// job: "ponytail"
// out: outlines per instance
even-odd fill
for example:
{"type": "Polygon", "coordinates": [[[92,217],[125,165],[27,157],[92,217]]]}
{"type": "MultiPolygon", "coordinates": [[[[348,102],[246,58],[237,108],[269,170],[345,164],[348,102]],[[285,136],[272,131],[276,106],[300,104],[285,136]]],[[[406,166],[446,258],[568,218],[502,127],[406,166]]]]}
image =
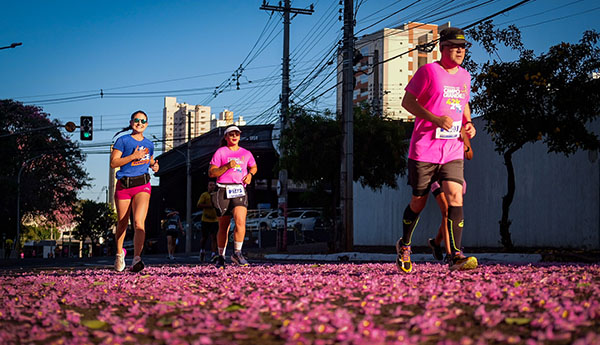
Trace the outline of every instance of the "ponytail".
{"type": "MultiPolygon", "coordinates": [[[[147,114],[143,111],[141,110],[137,110],[131,114],[130,120],[132,120],[134,119],[136,114],[140,113],[143,114],[148,120],[148,118],[147,114]]],[[[117,136],[119,134],[126,131],[131,130],[133,129],[130,123],[127,127],[125,127],[114,135],[113,138],[117,136]]]]}
{"type": "Polygon", "coordinates": [[[113,139],[118,135],[121,133],[132,129],[131,125],[130,125],[126,127],[125,127],[114,135],[113,138],[113,139]]]}

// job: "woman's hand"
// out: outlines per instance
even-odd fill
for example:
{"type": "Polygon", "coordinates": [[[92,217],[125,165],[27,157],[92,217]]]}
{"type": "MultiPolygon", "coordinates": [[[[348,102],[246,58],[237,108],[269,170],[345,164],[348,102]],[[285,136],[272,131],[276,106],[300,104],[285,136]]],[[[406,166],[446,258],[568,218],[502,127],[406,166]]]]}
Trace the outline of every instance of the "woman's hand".
{"type": "Polygon", "coordinates": [[[134,160],[139,160],[143,158],[148,154],[148,150],[147,148],[143,150],[138,150],[139,145],[134,151],[131,156],[133,159],[134,160]]]}
{"type": "Polygon", "coordinates": [[[247,185],[250,184],[253,176],[252,174],[248,173],[243,179],[243,183],[247,185]]]}
{"type": "Polygon", "coordinates": [[[153,171],[153,172],[157,172],[159,169],[159,165],[157,160],[155,160],[153,164],[150,166],[153,171]]]}

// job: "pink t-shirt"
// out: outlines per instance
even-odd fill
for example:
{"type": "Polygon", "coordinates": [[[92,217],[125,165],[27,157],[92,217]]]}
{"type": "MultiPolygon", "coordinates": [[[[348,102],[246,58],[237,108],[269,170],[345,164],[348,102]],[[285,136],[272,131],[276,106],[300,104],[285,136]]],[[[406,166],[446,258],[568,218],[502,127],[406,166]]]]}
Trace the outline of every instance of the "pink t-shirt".
{"type": "Polygon", "coordinates": [[[226,164],[231,160],[235,160],[237,164],[234,168],[228,169],[224,174],[217,178],[217,183],[221,183],[228,184],[232,183],[237,184],[242,184],[242,178],[248,174],[248,167],[256,166],[256,162],[251,152],[241,147],[236,151],[230,150],[227,146],[223,146],[216,151],[211,160],[210,164],[215,166],[220,167],[226,164]]]}
{"type": "MultiPolygon", "coordinates": [[[[454,130],[460,132],[463,120],[463,112],[469,101],[470,95],[471,76],[465,69],[459,66],[457,73],[453,74],[448,73],[442,66],[435,62],[420,67],[407,85],[406,90],[415,96],[419,104],[435,115],[440,116],[446,115],[452,117],[454,124],[454,130]]],[[[409,153],[409,158],[418,161],[439,164],[444,164],[451,161],[464,158],[463,142],[458,139],[436,139],[436,132],[437,126],[431,122],[417,117],[411,138],[409,153]]]]}

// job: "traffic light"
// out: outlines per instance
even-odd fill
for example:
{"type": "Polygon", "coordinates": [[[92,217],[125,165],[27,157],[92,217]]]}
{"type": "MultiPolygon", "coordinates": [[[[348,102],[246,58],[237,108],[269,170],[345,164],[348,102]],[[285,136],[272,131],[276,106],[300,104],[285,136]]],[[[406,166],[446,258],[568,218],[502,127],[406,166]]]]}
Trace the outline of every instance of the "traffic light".
{"type": "Polygon", "coordinates": [[[93,117],[91,116],[81,116],[80,119],[80,140],[92,140],[93,138],[93,117]]]}

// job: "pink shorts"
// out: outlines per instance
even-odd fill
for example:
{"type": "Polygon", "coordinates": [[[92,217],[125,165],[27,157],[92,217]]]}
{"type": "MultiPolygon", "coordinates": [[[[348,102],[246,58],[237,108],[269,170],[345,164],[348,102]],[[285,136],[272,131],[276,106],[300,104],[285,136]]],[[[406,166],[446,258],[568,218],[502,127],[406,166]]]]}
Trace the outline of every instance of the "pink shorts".
{"type": "Polygon", "coordinates": [[[151,195],[151,187],[150,182],[144,185],[139,186],[130,188],[124,188],[119,181],[117,181],[115,193],[115,199],[120,200],[128,200],[133,198],[137,194],[141,192],[145,192],[151,195]]]}

